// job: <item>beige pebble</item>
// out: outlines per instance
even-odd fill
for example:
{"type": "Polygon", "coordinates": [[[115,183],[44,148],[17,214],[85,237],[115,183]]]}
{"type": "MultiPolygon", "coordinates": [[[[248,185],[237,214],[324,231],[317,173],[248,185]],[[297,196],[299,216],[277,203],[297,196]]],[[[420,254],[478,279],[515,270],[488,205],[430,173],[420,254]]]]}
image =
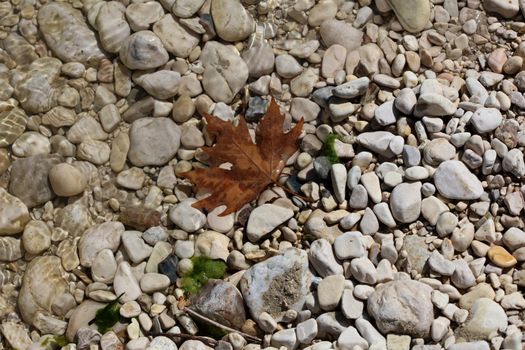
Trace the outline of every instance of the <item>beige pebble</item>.
{"type": "Polygon", "coordinates": [[[0,236],[7,235],[12,235],[21,232],[30,218],[27,206],[18,198],[12,195],[2,188],[0,186],[0,236]]]}
{"type": "Polygon", "coordinates": [[[49,248],[51,244],[51,232],[48,226],[43,221],[39,221],[33,220],[28,223],[24,229],[22,237],[22,241],[25,251],[31,254],[37,255],[43,252],[49,248]]]}
{"type": "Polygon", "coordinates": [[[501,73],[504,65],[506,63],[507,59],[506,52],[505,54],[505,49],[501,48],[499,48],[495,50],[488,56],[487,63],[491,70],[497,73],[501,73]]]}
{"type": "Polygon", "coordinates": [[[510,254],[507,250],[500,246],[494,245],[488,250],[488,256],[491,261],[496,265],[500,267],[506,268],[514,266],[517,262],[516,258],[510,254]]]}
{"type": "Polygon", "coordinates": [[[56,164],[49,172],[49,179],[54,192],[59,196],[68,197],[82,193],[86,187],[87,183],[86,179],[83,173],[73,166],[66,163],[56,164]]]}

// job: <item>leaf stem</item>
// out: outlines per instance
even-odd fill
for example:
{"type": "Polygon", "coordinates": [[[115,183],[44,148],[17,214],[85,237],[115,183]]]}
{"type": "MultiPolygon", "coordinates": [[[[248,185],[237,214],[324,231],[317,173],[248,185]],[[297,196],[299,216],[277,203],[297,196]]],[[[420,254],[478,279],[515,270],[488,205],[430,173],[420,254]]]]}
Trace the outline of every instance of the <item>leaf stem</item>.
{"type": "Polygon", "coordinates": [[[158,336],[164,336],[169,338],[173,340],[176,340],[176,338],[180,338],[194,340],[198,340],[204,343],[209,346],[214,347],[217,345],[217,340],[208,337],[202,336],[198,336],[189,334],[181,333],[177,334],[173,333],[152,333],[148,335],[155,337],[158,336]]]}
{"type": "Polygon", "coordinates": [[[246,339],[253,342],[262,343],[262,340],[259,338],[226,326],[219,323],[206,317],[206,316],[202,315],[195,311],[187,307],[182,310],[183,311],[198,319],[211,325],[226,331],[230,333],[237,333],[244,337],[246,339]]]}

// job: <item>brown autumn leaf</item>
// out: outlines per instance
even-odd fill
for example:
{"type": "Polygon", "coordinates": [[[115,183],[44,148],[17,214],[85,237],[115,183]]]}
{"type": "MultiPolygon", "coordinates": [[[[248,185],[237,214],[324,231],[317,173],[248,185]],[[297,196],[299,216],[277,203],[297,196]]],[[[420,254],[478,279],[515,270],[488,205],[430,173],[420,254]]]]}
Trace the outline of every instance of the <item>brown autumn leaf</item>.
{"type": "Polygon", "coordinates": [[[194,183],[201,190],[209,191],[211,195],[194,203],[194,207],[199,209],[204,208],[209,211],[221,205],[228,207],[219,216],[225,216],[240,209],[246,204],[255,199],[270,184],[277,184],[278,178],[288,158],[295,153],[299,145],[299,139],[304,121],[302,118],[291,131],[285,134],[283,130],[284,116],[273,98],[265,115],[262,119],[256,132],[256,144],[253,143],[245,120],[241,115],[237,128],[231,123],[209,115],[205,115],[208,133],[216,137],[216,144],[212,147],[203,147],[203,151],[209,156],[208,168],[201,168],[180,174],[194,183]],[[224,163],[229,163],[233,166],[229,170],[217,167],[224,163]]]}

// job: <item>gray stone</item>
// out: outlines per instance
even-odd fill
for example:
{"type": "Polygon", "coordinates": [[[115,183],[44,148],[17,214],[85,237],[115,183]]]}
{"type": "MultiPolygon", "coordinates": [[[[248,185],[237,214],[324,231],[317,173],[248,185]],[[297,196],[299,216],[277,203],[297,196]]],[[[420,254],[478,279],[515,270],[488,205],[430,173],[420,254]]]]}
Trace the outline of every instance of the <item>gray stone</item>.
{"type": "Polygon", "coordinates": [[[252,17],[249,13],[243,6],[239,0],[211,0],[211,14],[216,32],[221,39],[231,42],[241,41],[247,38],[255,29],[255,23],[252,17]]]}
{"type": "Polygon", "coordinates": [[[396,123],[398,116],[399,118],[399,113],[394,106],[394,100],[390,100],[382,104],[375,109],[374,114],[376,120],[381,126],[385,126],[390,125],[396,123]]]}
{"type": "Polygon", "coordinates": [[[169,217],[172,222],[178,227],[187,232],[194,232],[198,230],[204,226],[206,222],[206,215],[199,210],[193,207],[192,204],[198,201],[194,198],[187,198],[170,209],[169,213],[169,217]]]}
{"type": "Polygon", "coordinates": [[[414,115],[418,117],[429,116],[437,117],[453,115],[458,108],[449,100],[445,97],[436,93],[426,93],[419,96],[414,112],[414,115]]]}
{"type": "Polygon", "coordinates": [[[48,46],[54,54],[64,62],[79,62],[96,67],[101,59],[105,57],[99,47],[94,33],[88,26],[82,13],[68,3],[62,2],[51,2],[41,7],[38,11],[38,23],[40,31],[48,46]]]}
{"type": "Polygon", "coordinates": [[[205,91],[214,101],[229,103],[245,84],[249,75],[249,71],[247,65],[238,54],[236,50],[233,46],[224,45],[215,41],[208,41],[202,50],[200,58],[204,69],[202,84],[205,91]]]}
{"type": "Polygon", "coordinates": [[[326,239],[318,239],[311,244],[310,249],[308,256],[310,262],[314,268],[321,277],[326,277],[332,275],[338,275],[343,274],[343,267],[336,261],[333,253],[332,246],[326,239]]]}
{"type": "Polygon", "coordinates": [[[333,95],[338,97],[350,99],[364,94],[368,88],[370,83],[370,79],[366,77],[362,77],[343,84],[336,87],[332,90],[333,95]]]}
{"type": "Polygon", "coordinates": [[[470,120],[470,121],[479,133],[485,133],[490,132],[496,129],[501,123],[503,119],[501,113],[498,109],[494,108],[480,108],[475,111],[470,120]]]}
{"type": "Polygon", "coordinates": [[[400,91],[395,100],[395,107],[402,113],[407,115],[411,115],[416,105],[417,101],[416,96],[414,92],[411,88],[405,88],[400,91]]]}
{"type": "Polygon", "coordinates": [[[424,29],[430,18],[430,3],[425,0],[386,0],[395,13],[399,21],[402,25],[404,29],[412,33],[417,33],[424,29]]]}
{"type": "Polygon", "coordinates": [[[363,349],[367,349],[369,345],[367,341],[362,337],[354,327],[350,326],[343,331],[338,338],[337,342],[338,346],[338,349],[345,350],[352,350],[358,348],[363,349]]]}
{"type": "Polygon", "coordinates": [[[308,269],[308,260],[306,252],[292,248],[287,250],[282,254],[268,259],[254,265],[245,272],[240,282],[240,287],[245,301],[253,318],[257,320],[262,312],[266,312],[275,317],[290,309],[298,311],[302,310],[306,297],[309,292],[312,277],[308,269]]]}
{"type": "Polygon", "coordinates": [[[356,230],[352,232],[347,232],[341,235],[335,239],[334,244],[334,250],[336,255],[338,259],[343,260],[354,258],[362,257],[366,254],[366,250],[364,244],[362,240],[362,234],[356,230]]]}
{"type": "Polygon", "coordinates": [[[503,170],[509,172],[515,176],[519,178],[525,176],[525,163],[523,153],[519,149],[515,148],[509,151],[504,157],[502,163],[503,170]]]}
{"type": "Polygon", "coordinates": [[[488,340],[499,331],[503,332],[507,327],[508,323],[506,314],[502,307],[493,300],[486,298],[480,298],[473,303],[470,312],[469,317],[463,327],[458,330],[459,335],[467,340],[488,340]]]}
{"type": "Polygon", "coordinates": [[[424,337],[428,335],[430,330],[431,324],[434,318],[433,307],[431,300],[431,295],[432,288],[423,283],[411,280],[400,280],[386,283],[378,286],[372,295],[368,298],[367,307],[368,311],[375,321],[379,329],[384,333],[391,333],[405,334],[417,337],[424,337]]]}
{"type": "Polygon", "coordinates": [[[363,32],[353,27],[351,24],[344,21],[340,21],[335,19],[330,19],[323,22],[320,27],[320,35],[326,47],[329,47],[335,44],[338,44],[346,48],[348,52],[354,51],[360,47],[363,39],[363,32]]]}
{"type": "Polygon", "coordinates": [[[494,12],[500,15],[505,18],[511,18],[515,16],[519,13],[520,9],[518,0],[510,0],[506,1],[496,0],[483,0],[483,5],[486,11],[490,12],[494,12]]]}
{"type": "Polygon", "coordinates": [[[35,207],[53,199],[55,195],[52,189],[48,178],[51,168],[63,161],[62,157],[55,155],[38,155],[25,158],[19,158],[13,162],[11,170],[11,180],[9,186],[9,192],[18,198],[29,208],[35,207]]]}
{"type": "Polygon", "coordinates": [[[469,171],[467,167],[462,162],[455,160],[449,160],[440,164],[433,176],[435,185],[440,194],[449,199],[468,200],[472,200],[480,198],[484,191],[481,183],[477,177],[469,171]]]}
{"type": "Polygon", "coordinates": [[[220,280],[211,280],[205,284],[203,288],[199,292],[192,300],[192,307],[201,314],[215,321],[232,328],[241,329],[246,319],[246,317],[242,295],[236,287],[230,283],[220,280]]]}
{"type": "Polygon", "coordinates": [[[145,70],[159,67],[165,64],[168,60],[169,56],[160,39],[155,33],[146,30],[134,33],[127,38],[122,45],[119,51],[119,56],[122,62],[127,67],[134,70],[136,69],[145,70]]]}
{"type": "Polygon", "coordinates": [[[453,263],[447,259],[436,250],[434,250],[428,259],[428,263],[431,269],[436,272],[443,276],[450,276],[454,273],[455,267],[453,263]]]}
{"type": "Polygon", "coordinates": [[[142,118],[133,122],[130,131],[130,148],[128,154],[128,158],[133,165],[141,167],[149,165],[158,166],[168,163],[175,155],[180,145],[181,132],[179,126],[171,120],[167,118],[142,118]]]}
{"type": "Polygon", "coordinates": [[[394,188],[390,197],[390,207],[394,218],[401,223],[411,223],[417,220],[421,212],[421,182],[416,182],[414,183],[402,183],[394,188]]]}
{"type": "Polygon", "coordinates": [[[246,230],[248,238],[251,242],[256,242],[261,238],[272,231],[280,225],[289,220],[293,215],[293,210],[272,204],[264,204],[256,208],[252,211],[249,217],[246,230]]]}

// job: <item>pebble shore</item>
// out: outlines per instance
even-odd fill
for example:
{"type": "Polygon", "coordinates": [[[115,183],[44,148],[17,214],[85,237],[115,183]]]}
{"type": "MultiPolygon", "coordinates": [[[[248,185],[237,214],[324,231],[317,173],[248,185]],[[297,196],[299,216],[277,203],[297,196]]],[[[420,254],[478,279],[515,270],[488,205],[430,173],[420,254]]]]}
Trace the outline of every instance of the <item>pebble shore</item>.
{"type": "Polygon", "coordinates": [[[525,350],[525,0],[10,0],[0,2],[0,350],[368,350],[525,350]],[[221,217],[224,205],[207,213],[191,206],[205,195],[180,175],[207,163],[202,147],[214,145],[203,116],[207,114],[236,124],[242,114],[254,132],[272,97],[281,105],[287,131],[304,117],[299,149],[282,171],[282,182],[290,191],[272,187],[237,212],[221,217]],[[197,256],[226,263],[225,278],[209,280],[194,296],[184,289],[183,278],[191,273],[197,256]],[[99,310],[115,300],[120,307],[118,321],[105,332],[93,322],[99,310]]]}

